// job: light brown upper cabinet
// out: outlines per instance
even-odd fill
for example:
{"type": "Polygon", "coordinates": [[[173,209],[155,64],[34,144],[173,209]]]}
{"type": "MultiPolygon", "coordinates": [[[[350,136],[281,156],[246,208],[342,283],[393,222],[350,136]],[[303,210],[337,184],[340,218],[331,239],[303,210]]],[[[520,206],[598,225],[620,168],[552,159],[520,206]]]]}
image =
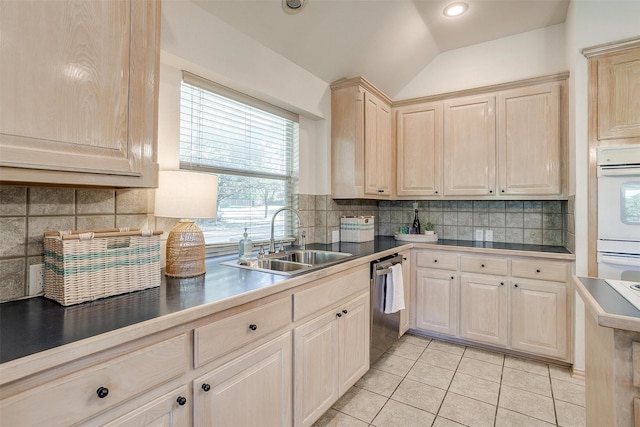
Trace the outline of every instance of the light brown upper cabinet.
{"type": "Polygon", "coordinates": [[[597,98],[598,140],[609,140],[613,139],[622,140],[633,138],[640,139],[640,48],[627,50],[603,55],[597,59],[597,98]]]}
{"type": "Polygon", "coordinates": [[[491,95],[475,96],[445,100],[444,106],[444,196],[486,196],[495,194],[495,167],[496,163],[495,116],[495,96],[491,95]]]}
{"type": "Polygon", "coordinates": [[[0,17],[0,125],[0,177],[1,181],[129,187],[154,187],[157,182],[156,144],[157,136],[157,107],[160,31],[160,2],[141,0],[129,0],[102,2],[83,2],[64,0],[48,2],[3,2],[0,17]]]}
{"type": "Polygon", "coordinates": [[[332,198],[391,199],[395,177],[395,161],[392,134],[391,101],[363,78],[356,78],[337,82],[332,85],[332,124],[331,128],[332,150],[332,198]]]}
{"type": "Polygon", "coordinates": [[[498,186],[500,195],[558,195],[562,193],[561,180],[561,93],[562,83],[554,82],[500,92],[497,95],[497,120],[498,164],[498,186]]]}
{"type": "Polygon", "coordinates": [[[443,138],[443,110],[442,103],[430,103],[396,109],[397,162],[397,197],[407,197],[436,196],[442,194],[442,160],[443,138]]]}

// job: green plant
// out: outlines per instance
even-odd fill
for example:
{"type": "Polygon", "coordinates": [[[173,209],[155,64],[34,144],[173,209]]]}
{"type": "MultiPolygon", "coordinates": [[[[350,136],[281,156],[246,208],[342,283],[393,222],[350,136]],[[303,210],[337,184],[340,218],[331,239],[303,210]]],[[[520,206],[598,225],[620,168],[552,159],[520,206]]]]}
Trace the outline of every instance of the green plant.
{"type": "Polygon", "coordinates": [[[425,231],[434,231],[434,224],[430,222],[427,222],[423,227],[425,231]]]}

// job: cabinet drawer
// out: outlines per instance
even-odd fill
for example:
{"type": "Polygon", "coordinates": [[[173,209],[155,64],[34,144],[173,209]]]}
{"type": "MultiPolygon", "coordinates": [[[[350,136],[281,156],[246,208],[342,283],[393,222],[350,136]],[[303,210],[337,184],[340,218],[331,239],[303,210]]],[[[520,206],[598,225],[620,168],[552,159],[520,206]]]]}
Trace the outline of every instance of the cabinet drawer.
{"type": "Polygon", "coordinates": [[[317,281],[317,286],[294,294],[293,306],[294,316],[294,322],[327,307],[336,304],[345,298],[360,291],[368,290],[370,285],[369,274],[369,265],[358,267],[343,273],[333,275],[317,281]]]}
{"type": "Polygon", "coordinates": [[[465,272],[496,275],[505,276],[508,274],[508,260],[503,258],[463,255],[461,258],[461,271],[465,272]]]}
{"type": "Polygon", "coordinates": [[[416,252],[416,263],[417,267],[432,268],[456,271],[458,268],[458,254],[439,252],[416,252]]]}
{"type": "Polygon", "coordinates": [[[290,297],[285,297],[267,304],[209,324],[194,330],[194,366],[198,367],[210,362],[220,356],[287,326],[291,320],[291,302],[290,297]]]}
{"type": "Polygon", "coordinates": [[[568,280],[568,265],[567,263],[544,260],[530,260],[512,259],[512,276],[516,277],[565,282],[568,280]]]}
{"type": "Polygon", "coordinates": [[[0,404],[0,412],[2,416],[2,425],[13,426],[26,425],[67,426],[76,423],[123,402],[153,387],[164,383],[185,373],[188,367],[188,349],[185,334],[180,336],[143,348],[45,384],[33,389],[2,400],[0,404]],[[99,398],[97,390],[103,387],[109,391],[103,398],[99,398]]]}

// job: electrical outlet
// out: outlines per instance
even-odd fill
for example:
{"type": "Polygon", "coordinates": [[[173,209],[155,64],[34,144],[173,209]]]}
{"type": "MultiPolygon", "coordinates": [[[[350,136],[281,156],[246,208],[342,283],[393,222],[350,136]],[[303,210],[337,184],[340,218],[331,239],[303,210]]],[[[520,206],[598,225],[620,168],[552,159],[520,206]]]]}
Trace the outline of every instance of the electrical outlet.
{"type": "Polygon", "coordinates": [[[483,230],[475,230],[475,241],[483,241],[484,239],[484,235],[483,230]]]}
{"type": "Polygon", "coordinates": [[[486,230],[484,240],[487,242],[493,242],[493,230],[486,230]]]}
{"type": "Polygon", "coordinates": [[[29,266],[29,296],[31,296],[43,294],[44,288],[44,264],[34,264],[29,266]]]}

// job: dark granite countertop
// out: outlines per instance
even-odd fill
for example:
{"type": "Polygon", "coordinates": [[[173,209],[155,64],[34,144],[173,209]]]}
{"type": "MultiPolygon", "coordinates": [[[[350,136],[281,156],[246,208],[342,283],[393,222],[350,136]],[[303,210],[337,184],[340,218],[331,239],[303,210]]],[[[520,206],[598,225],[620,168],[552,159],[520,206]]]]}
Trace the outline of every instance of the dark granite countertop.
{"type": "MultiPolygon", "coordinates": [[[[4,363],[47,350],[129,326],[194,308],[232,299],[244,294],[265,289],[287,281],[290,277],[220,265],[219,263],[236,259],[236,254],[208,259],[206,264],[207,274],[196,278],[182,279],[163,277],[160,287],[67,307],[63,307],[56,302],[40,297],[26,299],[0,304],[0,363],[4,363]]],[[[362,243],[337,243],[328,245],[314,244],[307,247],[311,249],[321,249],[353,253],[354,257],[346,258],[344,262],[404,246],[409,249],[413,244],[397,241],[392,237],[376,237],[375,241],[362,243]]],[[[554,246],[526,245],[448,240],[441,240],[428,245],[466,248],[508,250],[536,253],[571,254],[565,248],[554,246]]]]}
{"type": "Polygon", "coordinates": [[[618,327],[622,329],[627,329],[628,324],[638,323],[638,330],[640,330],[640,310],[630,303],[619,293],[615,289],[608,285],[604,279],[588,277],[577,277],[578,291],[586,305],[595,303],[600,307],[591,307],[600,318],[600,325],[605,326],[618,327]]]}

